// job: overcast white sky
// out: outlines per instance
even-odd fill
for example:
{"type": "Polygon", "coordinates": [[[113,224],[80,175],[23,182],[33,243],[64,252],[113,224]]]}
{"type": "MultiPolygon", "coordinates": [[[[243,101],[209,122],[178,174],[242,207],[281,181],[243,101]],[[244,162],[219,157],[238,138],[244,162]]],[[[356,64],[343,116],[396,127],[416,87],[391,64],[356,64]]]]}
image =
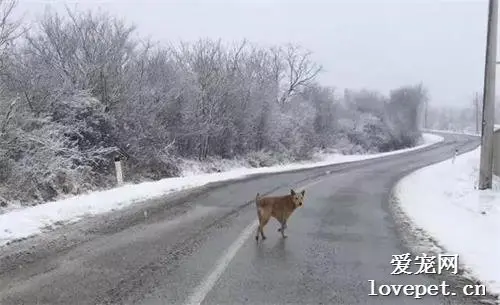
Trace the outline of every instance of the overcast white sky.
{"type": "Polygon", "coordinates": [[[26,13],[27,20],[31,20],[42,13],[47,5],[59,10],[64,8],[64,3],[84,9],[95,9],[100,8],[137,25],[140,33],[160,41],[194,40],[202,37],[219,38],[228,41],[240,40],[246,38],[254,42],[268,44],[296,42],[314,52],[314,58],[324,66],[325,70],[320,79],[322,83],[340,88],[364,88],[375,89],[385,92],[394,87],[423,81],[430,91],[432,104],[459,105],[469,104],[474,91],[482,91],[488,0],[391,0],[345,0],[303,1],[283,0],[175,0],[154,1],[126,0],[100,0],[59,1],[21,0],[17,10],[26,13]]]}

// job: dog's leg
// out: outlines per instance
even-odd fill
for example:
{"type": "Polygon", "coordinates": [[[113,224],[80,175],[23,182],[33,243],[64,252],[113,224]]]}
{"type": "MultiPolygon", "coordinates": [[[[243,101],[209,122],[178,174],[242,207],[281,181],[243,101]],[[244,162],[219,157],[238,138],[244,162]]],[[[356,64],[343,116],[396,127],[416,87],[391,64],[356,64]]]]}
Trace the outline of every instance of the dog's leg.
{"type": "Polygon", "coordinates": [[[285,235],[286,224],[285,227],[282,227],[281,231],[280,231],[282,235],[283,238],[287,238],[287,235],[285,235]]]}
{"type": "Polygon", "coordinates": [[[264,234],[264,231],[263,231],[265,224],[263,224],[260,229],[260,233],[263,241],[264,239],[265,241],[266,237],[264,234]]]}
{"type": "Polygon", "coordinates": [[[281,225],[281,227],[276,231],[280,232],[286,229],[287,227],[287,225],[286,220],[281,220],[279,221],[281,225]]]}
{"type": "Polygon", "coordinates": [[[260,233],[263,241],[264,239],[265,241],[266,237],[264,234],[264,228],[268,222],[270,217],[263,216],[260,223],[259,228],[260,233]]]}
{"type": "Polygon", "coordinates": [[[256,234],[255,238],[257,242],[259,239],[259,235],[262,229],[261,227],[262,225],[262,219],[260,211],[258,211],[258,214],[259,224],[256,231],[256,234]]]}
{"type": "Polygon", "coordinates": [[[259,239],[259,235],[261,223],[261,218],[259,212],[258,214],[259,224],[256,231],[256,234],[255,238],[257,242],[259,239]]]}
{"type": "Polygon", "coordinates": [[[260,197],[259,193],[257,193],[255,201],[256,205],[258,219],[259,221],[259,225],[257,229],[256,235],[255,238],[257,242],[259,238],[259,236],[260,226],[262,221],[261,210],[259,207],[259,197],[260,197]]]}
{"type": "Polygon", "coordinates": [[[283,238],[287,238],[286,234],[285,236],[285,231],[287,227],[286,220],[285,220],[281,222],[281,227],[277,230],[280,232],[281,232],[283,238]]]}
{"type": "Polygon", "coordinates": [[[264,239],[265,241],[266,237],[264,234],[263,230],[263,226],[261,225],[260,224],[257,230],[256,239],[258,242],[259,236],[259,232],[262,238],[263,241],[264,239]]]}
{"type": "Polygon", "coordinates": [[[259,225],[256,234],[255,238],[258,242],[259,236],[259,232],[263,240],[267,239],[266,238],[263,231],[264,227],[265,227],[269,220],[269,217],[266,217],[264,213],[260,213],[262,212],[260,210],[258,215],[259,217],[259,225]]]}
{"type": "Polygon", "coordinates": [[[284,239],[288,237],[289,236],[285,235],[284,230],[281,231],[282,237],[283,239],[284,237],[284,239]]]}
{"type": "Polygon", "coordinates": [[[263,226],[262,224],[258,224],[260,225],[258,226],[255,238],[258,242],[259,238],[259,233],[261,236],[263,241],[264,240],[266,239],[266,235],[265,237],[263,230],[263,226]]]}

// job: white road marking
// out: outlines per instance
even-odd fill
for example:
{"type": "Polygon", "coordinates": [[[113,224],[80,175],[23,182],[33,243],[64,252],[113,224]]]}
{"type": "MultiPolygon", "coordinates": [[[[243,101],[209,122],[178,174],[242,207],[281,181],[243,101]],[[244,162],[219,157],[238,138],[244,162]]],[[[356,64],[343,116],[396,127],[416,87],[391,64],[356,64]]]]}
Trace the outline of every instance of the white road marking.
{"type": "Polygon", "coordinates": [[[192,294],[187,303],[189,305],[199,305],[204,300],[206,296],[211,290],[225,270],[230,263],[233,258],[249,237],[256,231],[258,224],[258,220],[256,220],[245,228],[243,232],[240,235],[231,245],[217,262],[214,268],[198,287],[194,290],[194,294],[192,294]]]}
{"type": "MultiPolygon", "coordinates": [[[[189,298],[186,305],[200,305],[211,290],[237,253],[251,235],[256,232],[258,225],[258,218],[250,224],[244,230],[230,246],[216,263],[214,268],[202,282],[202,283],[195,288],[193,294],[189,298]]],[[[301,190],[310,187],[323,181],[324,180],[317,180],[298,188],[296,188],[301,190]]]]}

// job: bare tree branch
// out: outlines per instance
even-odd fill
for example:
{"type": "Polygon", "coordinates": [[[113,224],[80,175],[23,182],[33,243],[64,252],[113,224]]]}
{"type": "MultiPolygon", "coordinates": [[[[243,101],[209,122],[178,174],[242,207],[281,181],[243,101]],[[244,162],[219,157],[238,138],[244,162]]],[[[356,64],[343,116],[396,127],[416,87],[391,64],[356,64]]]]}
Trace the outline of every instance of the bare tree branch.
{"type": "Polygon", "coordinates": [[[17,0],[0,0],[0,51],[6,47],[14,40],[24,33],[20,29],[21,20],[12,21],[11,19],[13,11],[17,5],[17,0]]]}

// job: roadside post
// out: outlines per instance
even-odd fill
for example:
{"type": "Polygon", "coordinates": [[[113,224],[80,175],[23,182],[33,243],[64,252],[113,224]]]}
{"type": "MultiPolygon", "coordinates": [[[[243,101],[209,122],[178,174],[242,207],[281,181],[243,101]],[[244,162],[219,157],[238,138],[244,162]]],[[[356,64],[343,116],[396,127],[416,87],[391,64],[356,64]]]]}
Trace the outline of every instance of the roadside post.
{"type": "Polygon", "coordinates": [[[118,186],[123,185],[123,173],[122,168],[121,157],[118,155],[117,154],[114,158],[115,169],[116,173],[117,184],[118,186]]]}

